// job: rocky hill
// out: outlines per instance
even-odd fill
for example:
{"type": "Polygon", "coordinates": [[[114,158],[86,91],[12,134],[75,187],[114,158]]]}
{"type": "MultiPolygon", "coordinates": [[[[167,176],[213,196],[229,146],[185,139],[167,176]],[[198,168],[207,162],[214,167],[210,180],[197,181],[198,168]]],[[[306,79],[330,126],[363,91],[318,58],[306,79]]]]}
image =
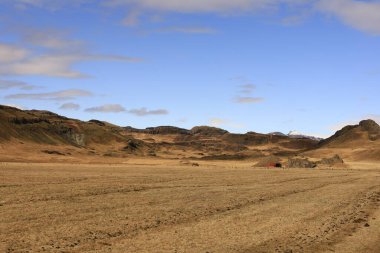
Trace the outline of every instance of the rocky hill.
{"type": "MultiPolygon", "coordinates": [[[[270,155],[285,157],[314,149],[320,145],[318,141],[305,138],[291,138],[287,136],[255,133],[251,132],[244,134],[235,134],[219,128],[204,126],[195,127],[190,130],[171,126],[163,126],[140,129],[129,127],[121,127],[102,121],[94,119],[87,122],[74,119],[67,118],[51,112],[34,110],[21,110],[6,106],[0,106],[0,157],[12,157],[16,152],[19,157],[23,154],[47,154],[53,156],[62,154],[68,157],[74,156],[107,157],[124,159],[130,156],[153,157],[176,159],[234,159],[253,159],[270,155]]],[[[376,138],[376,127],[369,124],[362,124],[364,128],[369,130],[369,139],[376,138]]]]}
{"type": "Polygon", "coordinates": [[[357,125],[352,125],[346,126],[327,139],[321,141],[315,149],[306,153],[306,155],[317,157],[325,156],[328,154],[338,154],[346,160],[357,161],[380,161],[380,127],[374,120],[363,120],[357,125]]]}
{"type": "Polygon", "coordinates": [[[347,147],[348,145],[359,144],[361,145],[370,143],[375,142],[380,140],[380,127],[375,121],[371,120],[363,120],[357,125],[350,125],[345,127],[338,131],[332,136],[320,142],[321,147],[325,146],[332,147],[347,147]]]}
{"type": "Polygon", "coordinates": [[[0,106],[0,142],[16,140],[28,143],[32,143],[56,145],[70,145],[80,147],[87,147],[93,144],[98,144],[107,145],[116,142],[123,142],[126,138],[120,134],[120,129],[110,124],[94,120],[87,122],[67,118],[48,111],[39,111],[35,110],[25,111],[10,107],[4,106],[0,106]]]}

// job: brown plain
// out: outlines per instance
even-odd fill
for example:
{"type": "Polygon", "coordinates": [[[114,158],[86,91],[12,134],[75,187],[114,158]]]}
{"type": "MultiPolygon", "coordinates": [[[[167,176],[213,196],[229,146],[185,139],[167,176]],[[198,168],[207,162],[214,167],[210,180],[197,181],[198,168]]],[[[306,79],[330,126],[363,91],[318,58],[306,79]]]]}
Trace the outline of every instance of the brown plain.
{"type": "Polygon", "coordinates": [[[177,161],[163,160],[129,159],[127,164],[104,165],[44,163],[0,163],[0,252],[187,252],[376,252],[380,252],[380,172],[378,163],[350,163],[349,168],[304,170],[298,169],[253,169],[251,163],[242,161],[200,162],[199,168],[181,164],[177,161]]]}

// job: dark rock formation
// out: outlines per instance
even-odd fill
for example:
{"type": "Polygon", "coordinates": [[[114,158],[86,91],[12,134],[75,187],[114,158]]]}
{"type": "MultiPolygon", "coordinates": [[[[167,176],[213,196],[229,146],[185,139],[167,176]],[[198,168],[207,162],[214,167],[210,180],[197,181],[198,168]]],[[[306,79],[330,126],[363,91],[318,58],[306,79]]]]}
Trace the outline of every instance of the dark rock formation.
{"type": "Polygon", "coordinates": [[[318,165],[316,163],[312,162],[305,158],[290,158],[288,161],[288,168],[314,168],[318,165]]]}
{"type": "Polygon", "coordinates": [[[158,127],[153,127],[147,128],[143,131],[146,133],[151,134],[164,134],[162,135],[169,134],[189,134],[189,130],[181,128],[170,126],[160,126],[158,127]]]}
{"type": "Polygon", "coordinates": [[[338,155],[336,155],[330,158],[324,158],[320,161],[316,163],[318,164],[330,166],[339,165],[344,164],[344,162],[342,158],[338,155]]]}
{"type": "Polygon", "coordinates": [[[196,135],[213,136],[220,136],[225,134],[229,132],[223,129],[214,127],[206,126],[195,126],[197,127],[193,127],[190,131],[191,134],[196,135]]]}

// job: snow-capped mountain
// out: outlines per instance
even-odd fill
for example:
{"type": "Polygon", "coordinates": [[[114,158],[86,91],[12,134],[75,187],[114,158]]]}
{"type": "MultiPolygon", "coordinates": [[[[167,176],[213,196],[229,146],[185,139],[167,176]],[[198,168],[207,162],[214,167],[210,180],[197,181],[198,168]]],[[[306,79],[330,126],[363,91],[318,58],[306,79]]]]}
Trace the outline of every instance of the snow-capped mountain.
{"type": "Polygon", "coordinates": [[[307,135],[301,133],[297,131],[290,131],[287,136],[291,138],[301,138],[310,139],[317,140],[319,141],[323,139],[323,138],[307,135]]]}
{"type": "Polygon", "coordinates": [[[269,133],[269,135],[286,136],[290,137],[291,138],[297,138],[310,139],[319,141],[323,139],[323,138],[307,135],[301,133],[297,131],[291,131],[287,134],[285,134],[281,132],[275,132],[269,133]]]}

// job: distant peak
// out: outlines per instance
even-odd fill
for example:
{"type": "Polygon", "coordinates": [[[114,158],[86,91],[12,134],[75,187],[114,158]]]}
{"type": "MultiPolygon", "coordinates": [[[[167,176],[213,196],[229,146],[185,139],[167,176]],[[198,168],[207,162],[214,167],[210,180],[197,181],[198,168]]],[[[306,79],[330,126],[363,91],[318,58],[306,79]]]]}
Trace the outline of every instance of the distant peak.
{"type": "Polygon", "coordinates": [[[373,132],[376,131],[380,131],[380,127],[374,120],[368,119],[369,120],[364,120],[359,123],[359,126],[363,129],[367,131],[373,132]]]}
{"type": "Polygon", "coordinates": [[[295,130],[291,131],[288,133],[288,136],[302,136],[303,134],[295,130]]]}
{"type": "Polygon", "coordinates": [[[307,139],[318,140],[318,141],[322,140],[322,138],[313,136],[307,135],[304,134],[294,130],[295,131],[290,131],[288,134],[289,137],[292,138],[300,138],[307,139]]]}
{"type": "Polygon", "coordinates": [[[268,135],[284,136],[288,136],[287,135],[281,132],[270,132],[272,133],[268,133],[268,135]]]}

